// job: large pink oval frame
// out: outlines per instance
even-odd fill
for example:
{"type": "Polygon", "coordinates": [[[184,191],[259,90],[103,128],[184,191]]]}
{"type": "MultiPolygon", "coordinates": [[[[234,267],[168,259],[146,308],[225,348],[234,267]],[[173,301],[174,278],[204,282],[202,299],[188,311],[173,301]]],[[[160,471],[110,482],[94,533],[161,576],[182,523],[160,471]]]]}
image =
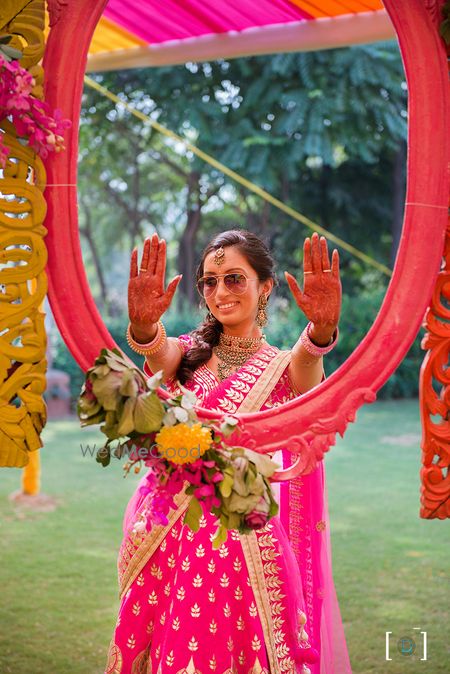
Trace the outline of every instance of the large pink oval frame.
{"type": "MultiPolygon", "coordinates": [[[[403,230],[394,270],[384,301],[373,325],[363,341],[346,362],[323,383],[300,398],[269,411],[238,415],[243,433],[237,439],[262,451],[272,451],[285,446],[298,455],[295,465],[277,475],[280,481],[311,470],[335,441],[336,432],[341,436],[361,405],[375,400],[377,392],[399,364],[415,338],[430,300],[441,262],[447,221],[449,145],[449,96],[446,52],[437,27],[440,20],[440,0],[385,0],[384,4],[396,30],[405,69],[409,92],[408,179],[403,230]]],[[[51,27],[44,59],[46,100],[74,122],[67,136],[66,152],[50,157],[46,164],[48,184],[45,194],[47,201],[49,299],[62,336],[79,365],[85,370],[92,365],[101,348],[116,346],[94,303],[84,269],[79,239],[76,190],[78,147],[78,129],[85,63],[92,34],[108,0],[85,0],[64,4],[59,0],[50,0],[51,27]]],[[[200,418],[212,418],[212,411],[197,408],[200,418]]]]}

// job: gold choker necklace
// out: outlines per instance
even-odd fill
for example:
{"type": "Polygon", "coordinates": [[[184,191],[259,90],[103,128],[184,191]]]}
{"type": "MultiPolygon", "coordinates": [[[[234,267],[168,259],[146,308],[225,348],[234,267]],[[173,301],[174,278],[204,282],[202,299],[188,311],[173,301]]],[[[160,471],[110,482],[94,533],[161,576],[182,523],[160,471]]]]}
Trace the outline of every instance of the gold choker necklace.
{"type": "Polygon", "coordinates": [[[220,381],[231,375],[234,369],[241,366],[255,353],[260,349],[265,339],[264,333],[259,337],[255,338],[235,336],[221,333],[219,339],[219,344],[212,349],[219,360],[218,367],[218,377],[220,381]]]}

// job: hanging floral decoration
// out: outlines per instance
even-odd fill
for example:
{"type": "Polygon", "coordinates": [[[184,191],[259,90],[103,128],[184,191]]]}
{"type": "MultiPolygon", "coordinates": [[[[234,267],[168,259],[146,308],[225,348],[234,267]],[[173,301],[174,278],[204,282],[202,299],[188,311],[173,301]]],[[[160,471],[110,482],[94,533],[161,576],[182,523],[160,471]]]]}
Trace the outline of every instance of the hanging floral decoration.
{"type": "MultiPolygon", "coordinates": [[[[23,53],[7,44],[12,36],[2,36],[0,40],[0,123],[7,118],[12,123],[16,131],[18,139],[23,145],[28,145],[42,158],[46,158],[50,151],[60,152],[65,149],[63,143],[63,131],[71,126],[71,120],[63,119],[61,111],[57,108],[53,113],[47,103],[33,96],[32,92],[36,84],[35,80],[29,72],[18,63],[23,53]]],[[[4,144],[3,133],[0,133],[0,168],[4,168],[11,149],[4,144]]]]}
{"type": "Polygon", "coordinates": [[[233,529],[246,533],[263,527],[278,511],[278,505],[273,495],[269,479],[280,466],[268,457],[244,447],[226,445],[225,438],[237,430],[238,419],[227,417],[221,422],[217,420],[200,422],[194,408],[198,398],[182,386],[183,394],[162,401],[156,392],[163,378],[162,370],[148,379],[121,351],[103,349],[92,367],[87,372],[78,402],[78,415],[82,426],[101,424],[100,429],[109,439],[97,453],[96,460],[104,466],[110,465],[111,458],[125,459],[124,476],[128,475],[131,469],[139,473],[143,465],[149,468],[144,485],[140,487],[146,504],[139,521],[134,526],[134,534],[141,538],[156,524],[168,524],[168,511],[177,509],[173,497],[180,492],[192,496],[183,521],[194,531],[199,530],[201,514],[213,513],[218,518],[218,528],[212,545],[217,549],[227,538],[227,531],[233,529]]]}

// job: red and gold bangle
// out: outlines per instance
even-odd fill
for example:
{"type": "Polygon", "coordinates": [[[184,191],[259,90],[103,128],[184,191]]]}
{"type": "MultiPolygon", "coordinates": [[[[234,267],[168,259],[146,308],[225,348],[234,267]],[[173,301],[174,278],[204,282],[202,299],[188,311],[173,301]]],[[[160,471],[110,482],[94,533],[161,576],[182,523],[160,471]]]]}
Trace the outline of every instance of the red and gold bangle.
{"type": "Polygon", "coordinates": [[[337,326],[331,341],[327,346],[321,347],[313,343],[310,336],[310,332],[313,324],[309,322],[303,331],[300,338],[301,343],[307,352],[316,357],[320,357],[328,353],[336,346],[338,339],[339,331],[337,326]]]}
{"type": "Polygon", "coordinates": [[[147,357],[156,354],[164,345],[167,337],[165,328],[162,322],[158,320],[158,325],[156,334],[153,340],[145,344],[140,344],[134,340],[131,334],[131,325],[129,322],[126,333],[127,342],[131,349],[139,354],[147,357]]]}

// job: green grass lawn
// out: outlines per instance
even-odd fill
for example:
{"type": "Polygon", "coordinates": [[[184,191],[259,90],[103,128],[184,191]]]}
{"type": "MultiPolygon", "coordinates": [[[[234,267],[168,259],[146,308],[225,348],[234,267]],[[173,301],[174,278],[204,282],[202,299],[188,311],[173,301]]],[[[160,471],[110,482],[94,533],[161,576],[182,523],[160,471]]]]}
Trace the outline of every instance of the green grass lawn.
{"type": "MultiPolygon", "coordinates": [[[[344,439],[339,439],[326,458],[335,578],[354,674],[420,672],[438,674],[450,671],[448,643],[448,608],[450,601],[449,522],[419,519],[420,426],[417,401],[378,402],[359,411],[357,422],[349,427],[344,439]],[[396,650],[397,641],[404,636],[416,635],[419,654],[408,658],[396,650]],[[421,662],[421,638],[415,626],[428,633],[428,661],[421,662]],[[385,661],[385,631],[391,631],[391,661],[385,661]]],[[[98,674],[102,673],[118,607],[116,556],[120,542],[123,509],[139,477],[133,475],[124,480],[119,462],[104,469],[91,458],[81,456],[80,443],[100,444],[101,435],[97,430],[80,429],[75,421],[50,422],[43,433],[45,447],[42,453],[42,492],[56,498],[59,506],[52,512],[32,512],[12,506],[7,496],[20,487],[20,470],[2,469],[0,483],[1,589],[0,612],[0,674],[98,674]]]]}

